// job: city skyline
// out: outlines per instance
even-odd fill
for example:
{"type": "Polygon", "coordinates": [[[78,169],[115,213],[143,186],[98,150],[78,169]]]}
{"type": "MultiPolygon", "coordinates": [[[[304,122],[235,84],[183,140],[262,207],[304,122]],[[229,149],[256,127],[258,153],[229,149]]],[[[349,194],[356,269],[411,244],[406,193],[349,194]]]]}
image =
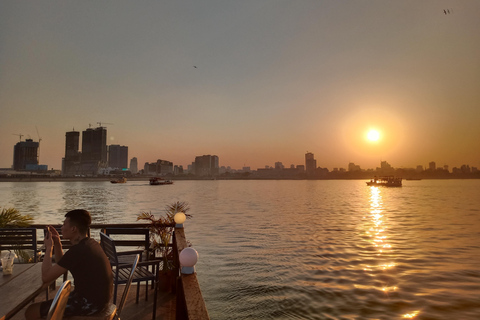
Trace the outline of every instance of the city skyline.
{"type": "Polygon", "coordinates": [[[19,134],[40,142],[40,164],[59,170],[64,156],[65,132],[103,125],[108,128],[108,144],[129,146],[129,160],[136,156],[139,166],[162,158],[187,168],[197,155],[218,154],[220,166],[262,168],[280,161],[286,166],[303,164],[306,151],[315,154],[317,166],[326,168],[345,167],[352,161],[363,168],[376,168],[382,160],[396,167],[414,168],[434,161],[440,166],[459,167],[464,164],[480,168],[480,107],[480,36],[480,2],[471,0],[452,3],[447,1],[357,2],[283,2],[273,1],[221,2],[209,0],[141,4],[119,0],[114,6],[107,3],[5,2],[0,13],[0,107],[0,168],[10,168],[13,162],[13,147],[19,140],[19,134]],[[378,131],[378,140],[366,140],[371,127],[378,131]],[[451,8],[451,14],[444,14],[444,8],[451,8]]]}
{"type": "MultiPolygon", "coordinates": [[[[138,157],[128,157],[128,146],[122,146],[114,144],[107,145],[108,131],[104,126],[95,127],[89,127],[82,131],[81,148],[80,150],[80,131],[70,131],[65,133],[65,153],[62,159],[62,175],[69,175],[88,172],[92,175],[92,171],[99,173],[104,169],[132,169],[126,164],[134,161],[136,173],[138,157]],[[122,162],[124,166],[114,166],[122,162]],[[96,163],[94,170],[91,163],[96,163]]],[[[458,167],[447,164],[439,165],[433,160],[428,162],[428,165],[418,164],[413,167],[397,167],[393,166],[385,160],[380,161],[380,166],[368,168],[362,167],[354,162],[350,162],[345,167],[340,165],[332,168],[317,166],[317,161],[314,154],[307,151],[304,156],[304,163],[287,165],[280,161],[276,161],[273,166],[267,163],[264,167],[253,168],[246,166],[239,168],[233,168],[229,165],[219,165],[219,157],[215,155],[194,155],[195,160],[186,165],[180,164],[174,164],[170,161],[160,158],[153,162],[148,161],[144,162],[145,167],[154,166],[159,162],[168,164],[172,170],[174,166],[187,168],[191,165],[196,165],[199,160],[206,157],[206,161],[210,162],[211,157],[216,158],[214,168],[230,168],[235,171],[241,171],[247,169],[252,171],[264,169],[277,169],[281,168],[290,169],[301,167],[308,174],[313,175],[317,169],[327,169],[327,171],[365,171],[388,168],[393,169],[410,169],[418,171],[442,169],[449,172],[453,169],[466,168],[470,169],[470,164],[464,163],[458,167]]],[[[13,162],[12,169],[19,170],[25,170],[25,168],[14,169],[15,165],[25,166],[24,161],[34,164],[33,154],[38,160],[39,148],[39,143],[29,138],[14,145],[14,151],[21,145],[36,151],[31,151],[30,157],[17,155],[18,159],[13,162]]],[[[367,135],[367,139],[376,141],[380,138],[380,134],[372,129],[367,135]]],[[[47,164],[35,163],[36,168],[30,167],[26,171],[46,170],[47,164]]],[[[471,166],[474,171],[479,169],[475,166],[471,166]]]]}

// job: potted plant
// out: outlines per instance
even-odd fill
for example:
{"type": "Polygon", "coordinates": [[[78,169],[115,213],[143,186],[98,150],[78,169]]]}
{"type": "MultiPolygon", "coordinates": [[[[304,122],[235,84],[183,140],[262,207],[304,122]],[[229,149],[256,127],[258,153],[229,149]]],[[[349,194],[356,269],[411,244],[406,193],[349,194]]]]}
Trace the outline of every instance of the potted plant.
{"type": "Polygon", "coordinates": [[[190,208],[187,202],[182,202],[178,201],[165,207],[165,213],[157,218],[150,212],[142,212],[137,216],[137,221],[142,220],[149,222],[150,238],[151,242],[150,249],[156,257],[158,257],[162,260],[162,264],[160,276],[160,280],[161,284],[166,285],[166,288],[171,287],[171,281],[176,280],[175,267],[173,259],[173,247],[171,243],[175,224],[174,217],[176,213],[183,212],[189,220],[192,216],[186,212],[190,210],[190,208]]]}

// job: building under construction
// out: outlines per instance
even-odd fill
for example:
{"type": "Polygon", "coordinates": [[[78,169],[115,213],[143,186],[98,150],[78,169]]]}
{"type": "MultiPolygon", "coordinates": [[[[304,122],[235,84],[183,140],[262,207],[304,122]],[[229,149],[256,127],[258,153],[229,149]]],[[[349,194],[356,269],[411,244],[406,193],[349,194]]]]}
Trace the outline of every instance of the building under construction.
{"type": "Polygon", "coordinates": [[[63,158],[62,165],[62,175],[67,176],[81,175],[90,176],[98,175],[99,169],[107,167],[107,147],[106,143],[107,139],[107,132],[106,128],[101,126],[96,128],[89,128],[82,132],[82,151],[79,150],[79,143],[80,133],[77,131],[71,131],[66,133],[65,157],[63,158]]]}
{"type": "Polygon", "coordinates": [[[21,141],[17,143],[14,147],[13,169],[17,171],[34,170],[39,170],[38,151],[39,146],[39,142],[35,142],[31,139],[26,139],[25,141],[21,141]]]}

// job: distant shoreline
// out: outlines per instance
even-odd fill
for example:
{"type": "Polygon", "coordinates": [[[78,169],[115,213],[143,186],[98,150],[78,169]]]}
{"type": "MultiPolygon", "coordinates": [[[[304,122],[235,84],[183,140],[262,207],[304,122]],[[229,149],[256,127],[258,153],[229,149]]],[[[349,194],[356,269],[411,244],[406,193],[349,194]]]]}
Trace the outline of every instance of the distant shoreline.
{"type": "MultiPolygon", "coordinates": [[[[195,181],[230,180],[370,180],[370,178],[358,177],[338,177],[306,178],[291,178],[285,177],[281,178],[279,177],[275,178],[271,177],[223,177],[209,178],[201,177],[203,178],[187,177],[165,177],[165,179],[176,181],[187,180],[195,181]]],[[[23,178],[15,177],[0,177],[0,182],[101,182],[110,181],[116,179],[115,177],[43,177],[27,176],[23,178]]],[[[403,180],[411,181],[428,180],[463,180],[480,179],[479,175],[472,175],[470,176],[466,176],[460,177],[456,176],[448,177],[430,177],[418,179],[414,179],[404,178],[403,180]]],[[[126,182],[131,181],[149,181],[150,177],[128,177],[126,182]]]]}

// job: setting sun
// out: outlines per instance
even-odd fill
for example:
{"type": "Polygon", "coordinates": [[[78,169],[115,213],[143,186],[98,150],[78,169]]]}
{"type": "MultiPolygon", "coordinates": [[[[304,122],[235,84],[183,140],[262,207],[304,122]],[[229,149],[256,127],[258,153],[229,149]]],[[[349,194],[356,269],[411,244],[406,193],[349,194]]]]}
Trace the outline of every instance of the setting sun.
{"type": "Polygon", "coordinates": [[[380,135],[379,131],[375,130],[376,129],[371,129],[367,134],[367,138],[369,141],[374,142],[378,141],[380,139],[380,135]]]}

